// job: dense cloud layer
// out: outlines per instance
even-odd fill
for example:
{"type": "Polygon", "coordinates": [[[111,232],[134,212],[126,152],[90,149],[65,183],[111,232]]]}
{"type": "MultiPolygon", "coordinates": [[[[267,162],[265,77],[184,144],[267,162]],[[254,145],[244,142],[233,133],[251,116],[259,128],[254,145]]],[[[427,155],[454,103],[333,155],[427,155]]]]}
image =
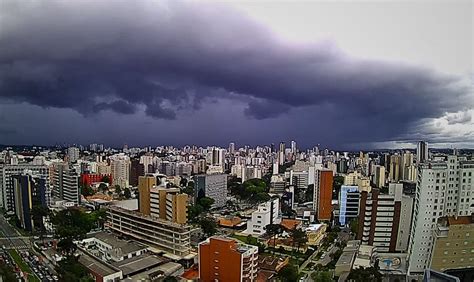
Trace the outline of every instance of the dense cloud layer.
{"type": "MultiPolygon", "coordinates": [[[[471,109],[473,105],[469,90],[456,78],[418,67],[351,58],[330,43],[312,44],[293,44],[280,39],[269,30],[241,14],[224,6],[183,2],[131,1],[30,1],[5,1],[0,12],[0,97],[16,102],[23,102],[44,107],[73,109],[87,117],[105,110],[127,115],[134,114],[143,109],[146,115],[159,119],[174,120],[205,107],[212,107],[213,101],[224,99],[246,104],[245,115],[252,119],[262,120],[287,115],[293,118],[282,125],[304,129],[315,126],[315,131],[331,129],[329,141],[347,137],[345,133],[358,142],[394,140],[407,133],[410,127],[424,119],[441,117],[448,113],[471,109]]],[[[450,124],[471,121],[471,116],[459,114],[447,117],[450,124]]]]}

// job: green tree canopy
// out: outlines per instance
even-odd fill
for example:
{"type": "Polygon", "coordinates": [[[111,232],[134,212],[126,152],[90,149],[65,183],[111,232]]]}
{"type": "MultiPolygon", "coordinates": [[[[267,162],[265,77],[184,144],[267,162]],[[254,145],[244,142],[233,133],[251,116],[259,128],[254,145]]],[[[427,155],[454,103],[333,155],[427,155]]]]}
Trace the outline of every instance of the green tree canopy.
{"type": "Polygon", "coordinates": [[[217,224],[213,219],[209,218],[202,218],[200,222],[200,226],[204,234],[208,235],[206,236],[211,236],[215,234],[217,231],[217,224]]]}
{"type": "Polygon", "coordinates": [[[127,187],[126,189],[125,187],[123,193],[125,198],[128,199],[132,198],[131,197],[131,192],[129,188],[127,187]]]}
{"type": "Polygon", "coordinates": [[[110,180],[109,176],[105,175],[101,178],[101,182],[109,183],[110,185],[110,180]]]}
{"type": "Polygon", "coordinates": [[[316,271],[311,274],[311,276],[312,280],[316,282],[332,282],[333,280],[330,272],[328,271],[316,271]]]}
{"type": "Polygon", "coordinates": [[[290,264],[289,264],[285,266],[278,272],[278,276],[282,282],[294,282],[298,281],[298,270],[297,266],[290,264]]]}
{"type": "Polygon", "coordinates": [[[203,210],[205,211],[209,211],[214,203],[215,202],[214,199],[207,197],[203,197],[199,199],[199,205],[202,206],[203,210]]]}

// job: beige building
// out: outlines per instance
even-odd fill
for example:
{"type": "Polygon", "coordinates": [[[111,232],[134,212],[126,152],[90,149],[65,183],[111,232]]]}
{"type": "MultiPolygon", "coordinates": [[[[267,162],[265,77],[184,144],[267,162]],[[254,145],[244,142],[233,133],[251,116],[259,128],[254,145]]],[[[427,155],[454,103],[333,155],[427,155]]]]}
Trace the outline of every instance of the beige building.
{"type": "Polygon", "coordinates": [[[106,227],[110,230],[116,233],[130,237],[139,241],[143,242],[153,248],[167,253],[165,256],[176,260],[187,257],[191,252],[190,239],[191,226],[184,224],[179,224],[151,216],[145,215],[135,211],[126,210],[116,206],[109,206],[107,210],[107,220],[106,227]]]}
{"type": "Polygon", "coordinates": [[[156,185],[156,177],[154,176],[139,176],[138,182],[139,202],[139,210],[142,214],[149,215],[150,215],[150,189],[156,185]]]}
{"type": "Polygon", "coordinates": [[[181,224],[187,223],[187,213],[188,195],[180,192],[180,188],[162,188],[154,187],[149,190],[150,215],[181,224]]]}
{"type": "Polygon", "coordinates": [[[466,216],[441,218],[438,222],[437,228],[434,232],[434,236],[433,249],[431,261],[431,268],[442,272],[449,269],[453,269],[474,268],[474,215],[472,216],[466,216]]]}

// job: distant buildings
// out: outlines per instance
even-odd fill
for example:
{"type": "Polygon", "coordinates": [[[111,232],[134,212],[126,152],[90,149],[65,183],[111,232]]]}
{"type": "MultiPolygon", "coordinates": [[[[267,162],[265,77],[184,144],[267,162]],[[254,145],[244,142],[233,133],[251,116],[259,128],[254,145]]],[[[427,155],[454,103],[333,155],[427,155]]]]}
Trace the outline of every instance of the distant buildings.
{"type": "Polygon", "coordinates": [[[258,247],[241,243],[235,240],[223,237],[214,236],[199,244],[199,281],[207,282],[222,281],[255,281],[258,273],[258,247]]]}
{"type": "Polygon", "coordinates": [[[227,174],[204,174],[200,175],[194,175],[194,181],[195,199],[199,199],[203,197],[208,197],[214,199],[214,203],[213,207],[220,207],[224,206],[226,202],[227,192],[227,174]]]}
{"type": "Polygon", "coordinates": [[[12,176],[13,183],[14,207],[15,215],[19,221],[22,228],[28,231],[32,231],[34,227],[33,215],[32,210],[36,207],[47,207],[46,196],[47,184],[46,179],[32,175],[31,171],[25,171],[23,174],[12,176]]]}
{"type": "Polygon", "coordinates": [[[80,151],[79,148],[75,147],[69,147],[67,150],[68,161],[71,163],[74,163],[78,161],[76,160],[80,160],[79,159],[80,154],[79,156],[80,151]]]}
{"type": "Polygon", "coordinates": [[[122,188],[129,187],[130,160],[130,159],[127,155],[121,154],[117,154],[110,157],[111,169],[112,178],[113,180],[112,185],[118,185],[122,188]]]}

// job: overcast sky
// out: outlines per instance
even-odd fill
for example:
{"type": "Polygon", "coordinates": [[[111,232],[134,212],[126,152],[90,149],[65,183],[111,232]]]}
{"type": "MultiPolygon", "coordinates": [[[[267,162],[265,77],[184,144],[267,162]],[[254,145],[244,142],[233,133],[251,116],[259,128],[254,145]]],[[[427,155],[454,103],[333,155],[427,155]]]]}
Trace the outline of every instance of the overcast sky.
{"type": "Polygon", "coordinates": [[[473,1],[304,1],[217,2],[139,1],[23,1],[5,0],[0,2],[0,144],[104,143],[117,146],[173,144],[225,145],[229,142],[252,145],[294,140],[304,147],[320,144],[337,149],[375,148],[412,146],[411,142],[423,139],[438,147],[474,147],[473,1]]]}

